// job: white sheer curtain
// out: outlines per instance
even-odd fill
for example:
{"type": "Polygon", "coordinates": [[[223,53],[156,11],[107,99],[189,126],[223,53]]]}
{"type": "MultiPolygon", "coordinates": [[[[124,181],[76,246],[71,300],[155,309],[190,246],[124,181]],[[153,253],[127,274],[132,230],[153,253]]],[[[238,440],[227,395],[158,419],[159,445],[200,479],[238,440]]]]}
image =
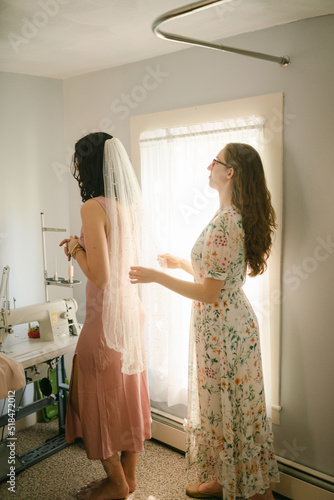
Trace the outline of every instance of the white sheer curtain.
{"type": "MultiPolygon", "coordinates": [[[[242,142],[250,144],[261,153],[262,131],[265,119],[253,116],[241,119],[141,132],[140,138],[141,168],[141,181],[143,196],[152,219],[152,224],[162,250],[190,260],[191,249],[198,236],[219,206],[218,193],[208,186],[208,166],[220,150],[229,142],[242,142]]],[[[149,356],[149,379],[151,400],[164,403],[169,407],[187,404],[188,334],[189,330],[191,301],[171,292],[167,291],[164,302],[164,317],[168,317],[168,334],[163,338],[155,339],[154,334],[147,340],[155,356],[149,356]]],[[[270,349],[269,318],[262,314],[261,305],[268,294],[268,280],[266,274],[258,278],[248,278],[244,289],[258,316],[260,327],[268,411],[271,407],[270,396],[270,349]]],[[[167,271],[179,278],[193,280],[191,276],[182,271],[167,271]]],[[[168,411],[173,415],[173,408],[168,411]]]]}

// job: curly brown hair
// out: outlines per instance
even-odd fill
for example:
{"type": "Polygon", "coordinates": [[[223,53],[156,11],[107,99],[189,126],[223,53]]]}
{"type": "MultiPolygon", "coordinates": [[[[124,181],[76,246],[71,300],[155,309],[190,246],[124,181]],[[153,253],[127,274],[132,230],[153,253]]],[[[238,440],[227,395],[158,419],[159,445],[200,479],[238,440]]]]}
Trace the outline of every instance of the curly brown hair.
{"type": "Polygon", "coordinates": [[[91,198],[100,196],[104,196],[103,160],[104,154],[104,147],[106,140],[111,139],[112,136],[103,132],[95,132],[82,137],[75,145],[75,150],[72,162],[72,174],[79,184],[82,200],[84,202],[91,198]]]}
{"type": "Polygon", "coordinates": [[[226,164],[234,168],[234,172],[232,184],[232,204],[240,211],[242,218],[242,222],[245,234],[245,259],[250,272],[249,276],[257,276],[265,271],[267,266],[266,262],[271,252],[273,233],[277,226],[276,221],[276,215],[271,203],[271,196],[267,186],[262,161],[257,151],[251,145],[240,143],[229,143],[224,147],[226,164]]]}

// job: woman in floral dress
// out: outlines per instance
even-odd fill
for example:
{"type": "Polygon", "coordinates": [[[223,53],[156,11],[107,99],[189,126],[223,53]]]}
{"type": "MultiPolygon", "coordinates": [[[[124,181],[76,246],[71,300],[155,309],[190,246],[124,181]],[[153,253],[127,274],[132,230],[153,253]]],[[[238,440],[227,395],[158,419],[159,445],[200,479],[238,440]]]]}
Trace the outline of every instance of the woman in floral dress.
{"type": "Polygon", "coordinates": [[[198,238],[192,250],[190,263],[169,254],[162,255],[169,268],[180,268],[194,275],[194,283],[175,278],[157,270],[140,267],[131,267],[130,278],[132,283],[144,283],[155,282],[193,300],[190,334],[188,415],[186,427],[188,465],[199,464],[202,482],[188,487],[187,494],[195,498],[222,498],[226,500],[247,499],[254,500],[273,500],[270,483],[280,481],[273,446],[273,439],[269,420],[266,414],[258,323],[255,314],[242,289],[248,271],[251,277],[264,272],[272,243],[272,235],[276,225],[276,219],[267,187],[260,155],[248,144],[230,143],[221,150],[208,168],[210,186],[219,192],[220,207],[198,238]]]}

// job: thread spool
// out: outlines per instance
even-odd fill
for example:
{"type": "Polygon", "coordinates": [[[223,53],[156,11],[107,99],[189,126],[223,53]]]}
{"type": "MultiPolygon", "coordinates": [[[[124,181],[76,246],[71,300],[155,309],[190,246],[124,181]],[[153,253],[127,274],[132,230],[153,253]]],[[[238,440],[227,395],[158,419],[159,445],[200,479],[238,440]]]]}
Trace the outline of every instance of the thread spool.
{"type": "Polygon", "coordinates": [[[72,264],[69,264],[68,273],[68,279],[69,283],[73,283],[74,269],[72,264]]]}

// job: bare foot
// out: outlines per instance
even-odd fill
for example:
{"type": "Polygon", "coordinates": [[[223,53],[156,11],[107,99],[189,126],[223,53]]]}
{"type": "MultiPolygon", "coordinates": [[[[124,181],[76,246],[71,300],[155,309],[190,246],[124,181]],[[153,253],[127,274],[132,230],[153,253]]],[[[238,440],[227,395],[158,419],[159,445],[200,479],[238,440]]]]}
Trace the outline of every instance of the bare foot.
{"type": "Polygon", "coordinates": [[[126,469],[127,468],[123,466],[125,478],[129,488],[129,493],[133,493],[135,491],[136,487],[136,480],[131,473],[131,472],[126,469]]]}
{"type": "Polygon", "coordinates": [[[129,488],[129,493],[133,493],[135,491],[136,487],[136,482],[135,478],[131,477],[128,475],[126,470],[124,470],[124,474],[129,488]]]}
{"type": "Polygon", "coordinates": [[[117,500],[124,499],[129,493],[129,488],[126,486],[122,486],[116,485],[111,482],[109,478],[105,478],[105,479],[86,489],[82,490],[78,493],[78,500],[117,500]]]}
{"type": "Polygon", "coordinates": [[[218,495],[220,494],[222,497],[222,486],[217,482],[217,478],[215,481],[208,483],[203,483],[198,487],[198,491],[202,493],[218,495]]]}
{"type": "Polygon", "coordinates": [[[125,474],[127,482],[127,483],[129,487],[129,493],[133,493],[135,491],[136,487],[136,481],[134,480],[130,480],[126,475],[127,474],[125,474]]]}
{"type": "Polygon", "coordinates": [[[99,479],[94,480],[89,483],[77,493],[77,498],[80,498],[80,494],[81,494],[85,492],[89,489],[92,488],[96,488],[98,487],[109,478],[105,477],[105,478],[99,479]]]}

